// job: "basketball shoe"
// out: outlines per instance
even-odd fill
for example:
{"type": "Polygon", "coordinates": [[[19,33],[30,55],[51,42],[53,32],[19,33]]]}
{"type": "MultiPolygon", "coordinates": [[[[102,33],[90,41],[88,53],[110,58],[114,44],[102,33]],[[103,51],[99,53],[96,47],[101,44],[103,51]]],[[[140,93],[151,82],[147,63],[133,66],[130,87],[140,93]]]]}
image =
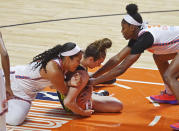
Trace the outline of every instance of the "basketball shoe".
{"type": "Polygon", "coordinates": [[[169,126],[175,130],[179,130],[179,122],[171,125],[169,126]]]}
{"type": "Polygon", "coordinates": [[[178,104],[178,103],[175,96],[174,95],[170,95],[166,93],[166,89],[165,91],[161,91],[161,94],[159,95],[154,95],[149,97],[154,101],[154,102],[166,104],[178,104]]]}
{"type": "Polygon", "coordinates": [[[101,96],[109,96],[109,92],[106,90],[101,90],[97,92],[93,91],[93,94],[101,96]]]}

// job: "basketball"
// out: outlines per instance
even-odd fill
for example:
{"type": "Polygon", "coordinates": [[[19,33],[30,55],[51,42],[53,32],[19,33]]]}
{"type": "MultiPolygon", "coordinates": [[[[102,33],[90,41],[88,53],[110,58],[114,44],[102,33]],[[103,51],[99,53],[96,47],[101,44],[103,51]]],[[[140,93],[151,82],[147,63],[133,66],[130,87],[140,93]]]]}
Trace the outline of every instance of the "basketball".
{"type": "Polygon", "coordinates": [[[81,91],[76,100],[78,106],[85,110],[88,109],[92,109],[92,103],[91,96],[92,92],[91,87],[88,86],[86,87],[81,91]]]}

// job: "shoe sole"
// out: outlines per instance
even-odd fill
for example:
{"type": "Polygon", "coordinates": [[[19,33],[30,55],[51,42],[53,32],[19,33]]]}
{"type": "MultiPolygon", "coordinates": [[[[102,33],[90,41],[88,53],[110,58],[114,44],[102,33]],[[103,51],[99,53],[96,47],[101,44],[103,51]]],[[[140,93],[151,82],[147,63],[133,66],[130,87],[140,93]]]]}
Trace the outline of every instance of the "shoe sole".
{"type": "Polygon", "coordinates": [[[171,128],[175,130],[179,130],[179,128],[176,127],[172,125],[170,125],[171,128]]]}
{"type": "Polygon", "coordinates": [[[177,100],[170,101],[164,100],[158,100],[152,97],[149,97],[155,102],[165,104],[174,104],[174,105],[178,104],[177,100]]]}

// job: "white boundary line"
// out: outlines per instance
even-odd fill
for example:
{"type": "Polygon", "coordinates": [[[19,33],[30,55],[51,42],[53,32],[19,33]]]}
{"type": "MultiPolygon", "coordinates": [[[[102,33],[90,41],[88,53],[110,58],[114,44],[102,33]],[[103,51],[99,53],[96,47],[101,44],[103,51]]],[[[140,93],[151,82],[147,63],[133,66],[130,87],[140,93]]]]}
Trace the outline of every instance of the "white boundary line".
{"type": "Polygon", "coordinates": [[[128,82],[141,83],[149,84],[160,85],[165,85],[162,83],[157,83],[153,82],[139,81],[133,80],[121,79],[117,79],[117,81],[123,81],[128,82]]]}
{"type": "Polygon", "coordinates": [[[152,102],[155,107],[159,107],[161,105],[159,103],[155,103],[152,99],[149,98],[151,97],[145,97],[151,102],[151,104],[152,102]]]}
{"type": "Polygon", "coordinates": [[[132,68],[143,69],[154,70],[158,70],[158,68],[154,68],[150,67],[152,68],[148,67],[129,67],[132,68]]]}
{"type": "MultiPolygon", "coordinates": [[[[149,82],[143,81],[130,80],[124,79],[115,79],[118,81],[128,82],[139,83],[149,84],[160,85],[165,85],[162,83],[149,82]]],[[[116,83],[112,84],[126,89],[133,89],[131,87],[123,85],[123,84],[116,83]]]]}
{"type": "Polygon", "coordinates": [[[157,124],[161,117],[162,116],[155,116],[155,117],[151,123],[150,122],[148,126],[153,126],[157,124]]]}
{"type": "MultiPolygon", "coordinates": [[[[137,67],[133,66],[129,68],[133,68],[143,69],[154,70],[158,70],[158,68],[156,67],[145,67],[135,66],[137,67]]],[[[107,61],[101,64],[103,66],[107,61]]]]}
{"type": "Polygon", "coordinates": [[[123,85],[122,85],[118,83],[116,83],[112,84],[126,89],[131,89],[133,88],[123,85]]]}

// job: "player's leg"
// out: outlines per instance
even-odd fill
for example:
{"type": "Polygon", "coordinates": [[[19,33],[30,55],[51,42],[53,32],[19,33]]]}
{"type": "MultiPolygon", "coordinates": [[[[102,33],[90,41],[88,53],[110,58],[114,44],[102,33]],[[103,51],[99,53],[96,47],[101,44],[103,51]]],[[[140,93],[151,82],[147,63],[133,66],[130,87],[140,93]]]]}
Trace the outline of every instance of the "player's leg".
{"type": "MultiPolygon", "coordinates": [[[[179,74],[179,54],[177,54],[177,55],[173,61],[171,63],[169,67],[164,75],[164,78],[165,80],[170,86],[178,101],[179,101],[179,80],[178,82],[179,74]]],[[[175,130],[179,130],[179,123],[174,123],[176,124],[172,124],[171,127],[172,128],[175,130]]]]}
{"type": "Polygon", "coordinates": [[[92,95],[92,101],[93,109],[97,112],[121,112],[121,111],[123,107],[122,103],[121,102],[121,101],[114,97],[110,96],[101,96],[93,94],[92,95]]]}
{"type": "Polygon", "coordinates": [[[161,103],[176,104],[177,104],[177,102],[176,98],[173,94],[171,90],[165,81],[164,77],[164,73],[165,73],[169,66],[168,60],[174,59],[174,58],[176,55],[176,53],[172,54],[160,55],[155,55],[154,53],[153,57],[155,62],[158,68],[162,78],[163,78],[164,83],[165,87],[165,90],[161,92],[161,94],[160,95],[156,95],[150,96],[151,99],[156,102],[161,103]]]}
{"type": "Polygon", "coordinates": [[[6,98],[6,94],[4,80],[2,76],[2,73],[0,69],[0,130],[2,131],[6,131],[6,123],[5,114],[7,111],[7,107],[3,107],[3,102],[4,102],[6,98]]]}
{"type": "Polygon", "coordinates": [[[171,63],[169,66],[169,67],[165,73],[164,76],[164,78],[167,83],[171,88],[177,99],[179,102],[179,80],[178,82],[179,74],[179,54],[177,54],[175,58],[171,63]]]}
{"type": "Polygon", "coordinates": [[[8,102],[8,112],[6,114],[6,123],[10,125],[19,125],[23,123],[30,109],[31,105],[31,103],[23,100],[17,99],[10,99],[8,102]]]}

